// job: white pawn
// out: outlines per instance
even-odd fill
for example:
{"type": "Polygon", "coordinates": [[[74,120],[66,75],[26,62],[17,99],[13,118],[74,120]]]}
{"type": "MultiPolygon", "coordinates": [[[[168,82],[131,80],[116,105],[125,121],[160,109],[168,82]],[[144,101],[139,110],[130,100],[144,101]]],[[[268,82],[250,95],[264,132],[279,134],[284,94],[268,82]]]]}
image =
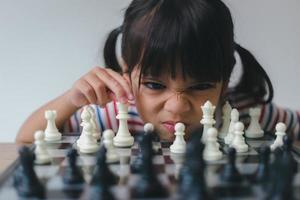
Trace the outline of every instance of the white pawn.
{"type": "Polygon", "coordinates": [[[222,117],[223,121],[222,126],[219,132],[218,137],[223,139],[228,134],[229,130],[230,121],[230,117],[232,109],[232,108],[228,101],[226,101],[226,102],[222,109],[222,115],[223,115],[222,117]]]}
{"type": "Polygon", "coordinates": [[[35,163],[38,164],[46,164],[51,162],[51,157],[48,152],[46,147],[45,144],[44,138],[45,136],[43,131],[36,131],[34,135],[35,142],[35,149],[34,151],[36,159],[35,158],[35,163]]]}
{"type": "Polygon", "coordinates": [[[244,133],[244,124],[241,122],[236,122],[234,126],[234,135],[235,135],[233,140],[231,144],[231,147],[235,148],[237,153],[243,153],[248,151],[248,146],[245,142],[245,138],[243,137],[244,133]]]}
{"type": "Polygon", "coordinates": [[[128,112],[128,105],[117,102],[118,112],[118,116],[117,114],[116,118],[119,119],[119,126],[118,131],[116,135],[113,140],[115,146],[118,147],[128,147],[132,146],[134,142],[134,138],[132,137],[130,131],[129,133],[128,125],[127,121],[129,117],[128,112]]]}
{"type": "Polygon", "coordinates": [[[91,116],[90,122],[91,122],[93,128],[92,133],[93,131],[93,136],[94,136],[96,140],[100,140],[101,139],[101,135],[98,125],[97,127],[96,116],[95,110],[90,106],[87,106],[87,110],[90,112],[91,116]]]}
{"type": "Polygon", "coordinates": [[[106,156],[106,162],[108,163],[112,163],[119,162],[120,159],[113,144],[113,139],[115,135],[113,131],[114,130],[108,129],[103,132],[103,144],[106,148],[107,151],[106,156]]]}
{"type": "Polygon", "coordinates": [[[239,113],[237,109],[232,109],[231,114],[231,118],[229,127],[228,132],[228,133],[224,139],[225,144],[230,145],[234,137],[234,129],[235,123],[237,123],[239,119],[239,113]]]}
{"type": "Polygon", "coordinates": [[[45,130],[45,141],[50,141],[48,142],[56,141],[60,140],[62,136],[62,135],[58,130],[55,123],[55,120],[57,116],[57,112],[54,110],[48,110],[46,111],[45,112],[45,117],[47,121],[47,126],[45,130]]]}
{"type": "Polygon", "coordinates": [[[81,153],[85,153],[89,154],[90,153],[94,153],[98,151],[99,147],[95,138],[93,137],[92,132],[92,125],[89,123],[85,123],[83,127],[81,142],[77,144],[81,153]]]}
{"type": "Polygon", "coordinates": [[[249,110],[249,114],[251,118],[250,124],[245,132],[245,136],[248,138],[260,138],[264,136],[264,132],[261,128],[260,124],[259,123],[259,118],[261,114],[261,108],[259,107],[255,108],[250,108],[249,110]]]}
{"type": "Polygon", "coordinates": [[[274,142],[270,147],[270,148],[273,152],[276,148],[283,146],[284,142],[283,144],[283,138],[286,134],[286,125],[284,123],[280,122],[276,124],[276,134],[275,132],[276,138],[274,142]]]}
{"type": "Polygon", "coordinates": [[[173,143],[170,147],[170,151],[173,153],[185,153],[186,149],[186,143],[184,139],[185,132],[185,127],[183,123],[176,123],[175,128],[175,133],[176,137],[173,143]]]}
{"type": "Polygon", "coordinates": [[[213,128],[209,128],[207,132],[207,139],[203,153],[203,156],[204,160],[209,161],[214,161],[219,160],[221,159],[223,154],[222,153],[219,149],[219,146],[217,140],[217,133],[218,135],[217,129],[212,127],[213,128]]]}
{"type": "Polygon", "coordinates": [[[206,141],[207,135],[207,130],[212,127],[217,122],[214,119],[214,112],[216,107],[212,105],[213,104],[209,101],[206,101],[204,105],[202,106],[201,107],[203,115],[202,119],[201,119],[200,123],[203,124],[203,131],[201,140],[205,145],[206,141]]]}

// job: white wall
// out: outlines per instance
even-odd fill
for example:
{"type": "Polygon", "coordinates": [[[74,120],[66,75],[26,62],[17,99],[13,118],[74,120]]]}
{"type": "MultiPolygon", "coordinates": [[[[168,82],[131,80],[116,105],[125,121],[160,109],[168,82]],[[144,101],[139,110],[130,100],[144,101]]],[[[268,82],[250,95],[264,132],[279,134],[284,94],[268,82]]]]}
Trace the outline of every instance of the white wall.
{"type": "MultiPolygon", "coordinates": [[[[0,0],[0,104],[1,108],[0,121],[0,142],[13,141],[17,131],[21,124],[31,112],[43,104],[71,87],[73,82],[95,65],[102,65],[102,48],[104,39],[110,30],[120,24],[122,20],[123,10],[130,0],[91,0],[87,1],[79,0],[28,0],[24,1],[10,0],[0,0]]],[[[275,87],[275,99],[278,104],[295,108],[300,108],[300,97],[296,88],[300,83],[298,79],[300,58],[298,54],[300,50],[300,28],[299,24],[300,14],[300,4],[298,0],[270,0],[225,0],[232,10],[236,31],[236,40],[254,52],[254,53],[270,75],[275,87]]]]}

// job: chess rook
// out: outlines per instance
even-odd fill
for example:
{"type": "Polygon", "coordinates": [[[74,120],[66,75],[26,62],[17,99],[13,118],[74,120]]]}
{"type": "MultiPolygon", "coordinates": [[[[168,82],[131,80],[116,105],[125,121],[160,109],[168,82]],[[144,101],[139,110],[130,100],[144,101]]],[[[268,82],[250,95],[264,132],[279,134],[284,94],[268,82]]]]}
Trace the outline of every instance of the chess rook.
{"type": "Polygon", "coordinates": [[[45,130],[45,141],[51,142],[54,141],[59,141],[61,139],[62,135],[58,130],[55,123],[55,120],[57,116],[57,112],[54,110],[49,110],[45,111],[45,117],[47,121],[47,126],[45,130]]]}
{"type": "Polygon", "coordinates": [[[117,102],[118,112],[118,116],[117,114],[116,118],[119,119],[119,126],[118,131],[116,135],[113,140],[115,146],[118,147],[128,147],[132,146],[134,142],[134,138],[132,137],[130,131],[129,133],[127,121],[129,117],[128,114],[128,105],[117,102]]]}

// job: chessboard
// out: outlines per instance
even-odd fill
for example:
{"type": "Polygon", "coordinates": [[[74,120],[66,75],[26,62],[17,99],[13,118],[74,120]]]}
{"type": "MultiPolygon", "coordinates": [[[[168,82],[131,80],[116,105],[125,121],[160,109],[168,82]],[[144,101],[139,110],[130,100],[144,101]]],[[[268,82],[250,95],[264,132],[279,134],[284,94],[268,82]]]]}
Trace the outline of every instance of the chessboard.
{"type": "MultiPolygon", "coordinates": [[[[63,173],[68,164],[66,154],[70,148],[74,148],[78,136],[63,136],[61,141],[54,143],[47,143],[47,147],[52,159],[51,164],[45,165],[35,165],[34,169],[39,179],[45,187],[46,191],[46,199],[87,199],[90,183],[95,166],[95,154],[80,154],[77,160],[77,164],[83,171],[85,184],[69,185],[64,184],[62,180],[63,173]]],[[[229,186],[220,182],[220,174],[222,169],[227,162],[228,147],[220,140],[220,146],[224,154],[221,160],[216,161],[206,162],[206,169],[205,178],[207,187],[210,193],[214,194],[214,199],[262,199],[263,193],[256,184],[246,180],[241,184],[234,186],[229,186]]],[[[161,141],[154,144],[158,147],[153,158],[153,165],[158,178],[167,189],[169,194],[168,199],[176,199],[178,196],[178,176],[180,169],[184,163],[184,155],[180,154],[174,154],[170,152],[170,142],[161,141]]],[[[132,199],[131,194],[132,189],[136,185],[139,178],[139,174],[131,171],[130,166],[139,153],[139,149],[136,142],[131,148],[117,148],[120,159],[120,163],[109,164],[109,168],[118,178],[118,183],[114,186],[111,189],[115,199],[132,199]]],[[[257,139],[252,139],[246,138],[246,142],[249,146],[249,150],[247,153],[237,154],[236,161],[236,165],[241,175],[247,177],[251,177],[258,167],[259,159],[259,148],[264,145],[269,145],[273,142],[274,138],[267,134],[263,138],[257,139]]],[[[13,176],[20,166],[20,161],[16,159],[16,162],[5,172],[0,181],[0,199],[8,199],[10,200],[19,199],[17,192],[13,185],[13,176]]],[[[300,175],[299,171],[300,155],[296,152],[292,152],[297,162],[298,171],[294,177],[293,188],[295,199],[300,199],[300,175]]]]}

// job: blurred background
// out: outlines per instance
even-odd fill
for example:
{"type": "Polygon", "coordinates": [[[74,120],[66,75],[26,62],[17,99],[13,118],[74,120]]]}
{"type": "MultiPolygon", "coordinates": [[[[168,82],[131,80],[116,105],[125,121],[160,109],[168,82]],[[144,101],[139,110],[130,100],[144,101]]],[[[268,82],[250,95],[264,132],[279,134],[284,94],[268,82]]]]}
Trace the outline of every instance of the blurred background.
{"type": "MultiPolygon", "coordinates": [[[[40,106],[69,89],[76,80],[94,66],[103,66],[102,50],[104,42],[109,31],[121,24],[124,11],[130,0],[91,0],[87,1],[79,0],[0,0],[0,104],[1,108],[0,121],[0,142],[13,142],[19,128],[28,115],[40,106]]],[[[234,21],[236,41],[251,51],[269,74],[275,89],[275,104],[293,109],[300,109],[300,98],[298,85],[300,85],[300,37],[300,0],[225,0],[226,4],[230,7],[234,21]]]]}

